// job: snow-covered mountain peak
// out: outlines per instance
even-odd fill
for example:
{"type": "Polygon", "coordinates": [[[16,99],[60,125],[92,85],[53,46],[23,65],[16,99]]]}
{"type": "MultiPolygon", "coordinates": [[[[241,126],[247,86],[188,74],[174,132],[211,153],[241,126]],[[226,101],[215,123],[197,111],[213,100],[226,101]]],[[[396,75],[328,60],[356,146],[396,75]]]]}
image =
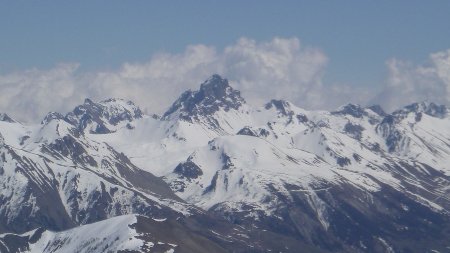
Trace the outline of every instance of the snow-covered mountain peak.
{"type": "Polygon", "coordinates": [[[84,142],[83,132],[75,126],[67,121],[63,118],[61,118],[59,113],[49,113],[42,123],[40,127],[31,127],[27,134],[22,142],[24,148],[28,150],[40,150],[42,146],[49,145],[53,145],[60,142],[69,140],[74,143],[77,142],[84,142]]]}
{"type": "Polygon", "coordinates": [[[349,103],[349,104],[339,107],[336,111],[330,111],[331,115],[344,119],[349,120],[355,123],[359,123],[366,122],[370,123],[371,125],[375,125],[383,121],[383,120],[387,115],[382,108],[378,105],[374,105],[366,107],[357,104],[353,104],[349,103]]]}
{"type": "Polygon", "coordinates": [[[226,111],[239,109],[242,105],[246,103],[244,99],[240,95],[240,91],[233,89],[229,84],[227,79],[225,79],[218,75],[213,75],[203,83],[200,85],[200,89],[197,91],[193,91],[189,90],[183,93],[173,104],[163,116],[164,119],[173,119],[177,118],[191,122],[198,120],[199,117],[211,115],[220,110],[226,111]]]}
{"type": "Polygon", "coordinates": [[[199,92],[206,98],[215,98],[221,100],[221,99],[225,99],[230,96],[231,96],[232,99],[238,99],[243,100],[240,96],[240,92],[236,90],[233,89],[229,84],[228,80],[224,78],[223,78],[219,75],[215,74],[208,78],[205,82],[201,84],[199,92]]]}
{"type": "Polygon", "coordinates": [[[413,103],[395,111],[390,114],[386,114],[383,118],[380,125],[378,128],[382,127],[385,128],[393,126],[402,122],[416,123],[422,120],[424,114],[430,117],[440,119],[445,119],[450,111],[449,108],[444,105],[438,105],[432,102],[419,102],[417,103],[413,103]]]}
{"type": "Polygon", "coordinates": [[[101,101],[97,103],[87,98],[83,104],[78,106],[71,112],[66,115],[65,119],[70,123],[76,126],[81,130],[86,130],[92,133],[107,133],[114,132],[121,128],[125,127],[132,128],[132,127],[129,123],[137,119],[142,118],[143,114],[142,112],[133,102],[120,99],[109,99],[101,101]]]}
{"type": "Polygon", "coordinates": [[[51,121],[56,119],[58,120],[62,120],[64,119],[64,115],[60,114],[62,113],[56,112],[49,112],[44,118],[41,122],[41,125],[45,125],[47,124],[51,121]]]}
{"type": "Polygon", "coordinates": [[[423,101],[425,102],[414,103],[406,106],[402,109],[398,110],[393,113],[393,115],[404,115],[412,112],[413,113],[424,113],[430,116],[440,118],[445,118],[450,110],[444,105],[438,105],[432,102],[427,102],[423,101]]]}
{"type": "Polygon", "coordinates": [[[357,104],[352,104],[350,103],[343,106],[339,107],[337,111],[333,111],[332,114],[339,115],[348,115],[352,116],[356,118],[361,118],[365,115],[367,115],[367,113],[363,107],[357,104]]]}

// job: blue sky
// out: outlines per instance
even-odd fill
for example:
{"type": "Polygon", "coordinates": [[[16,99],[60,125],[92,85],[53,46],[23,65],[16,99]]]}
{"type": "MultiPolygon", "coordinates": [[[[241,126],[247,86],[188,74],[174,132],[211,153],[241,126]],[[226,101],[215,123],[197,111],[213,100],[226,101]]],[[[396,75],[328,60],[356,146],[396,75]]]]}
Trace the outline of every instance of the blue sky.
{"type": "Polygon", "coordinates": [[[199,44],[215,48],[218,52],[235,43],[242,37],[261,42],[270,41],[275,37],[290,39],[297,38],[302,46],[321,51],[327,58],[321,81],[325,85],[346,85],[350,87],[381,87],[389,77],[389,70],[385,64],[392,59],[399,59],[403,62],[411,62],[417,65],[428,65],[430,54],[450,49],[450,1],[437,0],[433,1],[360,1],[353,0],[341,1],[112,1],[0,1],[0,74],[6,75],[10,73],[32,69],[50,70],[61,63],[77,63],[76,73],[94,73],[100,71],[118,71],[125,63],[144,64],[161,52],[177,55],[186,51],[186,46],[199,44]]]}
{"type": "Polygon", "coordinates": [[[89,69],[114,68],[127,61],[144,61],[158,51],[180,52],[189,44],[204,44],[222,48],[243,36],[259,40],[268,40],[275,36],[300,38],[303,43],[323,50],[330,59],[326,74],[327,80],[348,83],[355,85],[374,84],[384,79],[385,61],[392,57],[419,62],[425,60],[429,53],[446,49],[450,46],[450,1],[357,1],[159,1],[12,1],[0,5],[0,28],[1,32],[0,49],[0,66],[3,71],[33,67],[50,67],[60,62],[80,62],[82,68],[89,69]]]}

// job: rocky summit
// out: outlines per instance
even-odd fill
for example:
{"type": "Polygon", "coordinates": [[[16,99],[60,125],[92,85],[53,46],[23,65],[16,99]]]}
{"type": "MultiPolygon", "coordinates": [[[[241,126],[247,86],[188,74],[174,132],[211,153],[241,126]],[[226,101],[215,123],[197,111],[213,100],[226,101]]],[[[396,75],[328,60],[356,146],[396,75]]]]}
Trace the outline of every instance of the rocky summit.
{"type": "Polygon", "coordinates": [[[346,105],[331,111],[312,111],[299,108],[289,101],[271,100],[261,107],[248,104],[226,79],[214,74],[196,90],[184,92],[161,117],[145,114],[132,102],[120,99],[110,99],[98,102],[88,99],[69,113],[50,112],[39,124],[23,124],[4,113],[0,114],[0,252],[301,252],[371,252],[375,253],[450,252],[450,111],[446,106],[425,102],[418,102],[388,113],[379,106],[346,105]]]}

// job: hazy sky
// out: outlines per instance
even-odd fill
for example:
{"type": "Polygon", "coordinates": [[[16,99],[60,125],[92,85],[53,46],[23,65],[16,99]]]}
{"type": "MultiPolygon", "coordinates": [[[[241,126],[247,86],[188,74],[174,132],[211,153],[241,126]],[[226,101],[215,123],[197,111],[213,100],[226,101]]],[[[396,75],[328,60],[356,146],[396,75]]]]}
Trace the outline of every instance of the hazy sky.
{"type": "Polygon", "coordinates": [[[0,86],[3,90],[0,96],[0,110],[22,117],[40,118],[49,110],[67,111],[86,96],[101,99],[112,95],[132,99],[149,111],[161,112],[161,96],[171,102],[183,89],[195,87],[212,73],[223,74],[254,101],[264,101],[271,95],[292,100],[301,106],[315,108],[327,108],[348,102],[367,103],[378,102],[389,108],[416,100],[433,100],[448,104],[450,91],[450,59],[448,50],[450,46],[450,1],[360,1],[341,1],[57,1],[0,1],[0,86]],[[393,91],[401,92],[410,99],[389,98],[393,91]]]}

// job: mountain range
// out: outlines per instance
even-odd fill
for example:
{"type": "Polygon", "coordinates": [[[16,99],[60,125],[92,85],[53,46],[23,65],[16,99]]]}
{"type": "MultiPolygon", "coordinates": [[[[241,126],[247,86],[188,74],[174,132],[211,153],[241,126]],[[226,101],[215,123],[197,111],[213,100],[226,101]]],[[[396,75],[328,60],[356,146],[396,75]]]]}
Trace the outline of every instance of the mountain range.
{"type": "Polygon", "coordinates": [[[57,112],[49,112],[40,124],[24,124],[4,113],[0,115],[0,252],[263,252],[450,252],[450,108],[428,102],[413,103],[388,114],[379,106],[345,105],[333,111],[308,111],[283,100],[272,100],[260,107],[251,105],[219,75],[213,75],[195,91],[185,91],[163,115],[146,115],[133,102],[120,99],[110,99],[98,102],[88,99],[65,115],[57,112]]]}

